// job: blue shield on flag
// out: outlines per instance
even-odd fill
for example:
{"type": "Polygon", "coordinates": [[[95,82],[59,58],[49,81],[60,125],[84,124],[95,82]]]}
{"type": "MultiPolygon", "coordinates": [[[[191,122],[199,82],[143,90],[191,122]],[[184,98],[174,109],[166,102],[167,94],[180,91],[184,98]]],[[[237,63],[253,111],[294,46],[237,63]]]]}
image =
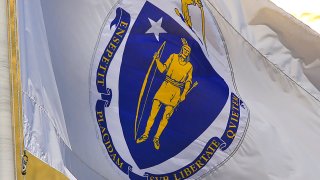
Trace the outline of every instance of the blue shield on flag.
{"type": "MultiPolygon", "coordinates": [[[[162,163],[178,154],[198,138],[215,120],[226,104],[229,96],[229,88],[225,81],[215,70],[207,59],[205,48],[199,44],[201,40],[193,38],[189,32],[171,17],[157,7],[147,1],[140,12],[128,36],[122,58],[122,62],[120,70],[119,89],[119,108],[120,120],[124,136],[126,142],[132,157],[140,169],[148,168],[162,163]],[[159,139],[160,146],[159,150],[155,148],[153,139],[158,130],[165,113],[166,106],[174,106],[160,101],[161,106],[150,129],[148,139],[141,143],[137,143],[137,139],[144,134],[156,95],[163,83],[168,81],[168,72],[161,73],[157,67],[157,63],[152,63],[154,55],[162,44],[166,42],[161,54],[160,61],[164,64],[172,54],[179,54],[183,46],[182,37],[186,40],[191,50],[189,62],[192,64],[192,83],[196,82],[199,84],[191,90],[186,96],[185,100],[175,104],[172,114],[159,139]],[[161,31],[150,31],[156,23],[161,31]],[[144,92],[141,92],[144,82],[146,82],[144,92]],[[148,77],[145,77],[150,67],[151,69],[148,77]]],[[[180,87],[180,93],[184,92],[185,84],[180,87]]]]}

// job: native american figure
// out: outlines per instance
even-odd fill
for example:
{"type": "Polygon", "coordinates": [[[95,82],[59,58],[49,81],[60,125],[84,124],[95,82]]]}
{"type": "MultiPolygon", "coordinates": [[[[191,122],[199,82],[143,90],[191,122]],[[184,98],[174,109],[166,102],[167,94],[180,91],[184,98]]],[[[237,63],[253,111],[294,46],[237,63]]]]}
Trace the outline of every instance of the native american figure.
{"type": "Polygon", "coordinates": [[[149,136],[150,131],[161,107],[164,106],[165,110],[156,133],[153,139],[155,149],[159,150],[160,146],[159,138],[166,127],[175,109],[179,103],[185,100],[186,96],[194,86],[192,86],[192,77],[193,67],[190,61],[190,57],[191,49],[186,40],[182,37],[182,46],[181,50],[179,54],[171,54],[164,64],[160,61],[159,52],[155,53],[154,58],[158,69],[161,73],[165,73],[166,77],[164,81],[154,96],[151,111],[147,123],[145,130],[142,136],[136,140],[136,143],[141,143],[147,140],[149,136]]]}

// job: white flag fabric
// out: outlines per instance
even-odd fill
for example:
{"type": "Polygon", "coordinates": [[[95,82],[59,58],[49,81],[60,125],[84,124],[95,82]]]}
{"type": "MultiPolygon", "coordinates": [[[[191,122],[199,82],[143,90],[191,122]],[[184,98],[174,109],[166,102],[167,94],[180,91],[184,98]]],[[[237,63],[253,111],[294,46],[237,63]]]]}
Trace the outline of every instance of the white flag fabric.
{"type": "Polygon", "coordinates": [[[18,0],[19,35],[23,105],[24,139],[25,149],[71,179],[215,179],[224,180],[233,179],[288,179],[292,180],[307,179],[316,180],[319,176],[320,145],[316,142],[320,137],[320,106],[319,55],[320,36],[304,26],[268,1],[221,1],[179,0],[170,2],[129,0],[117,1],[74,1],[18,0]]]}
{"type": "Polygon", "coordinates": [[[319,60],[320,54],[318,50],[320,47],[320,35],[293,17],[274,5],[269,1],[261,0],[253,2],[245,0],[241,2],[223,1],[215,0],[217,1],[209,1],[209,8],[218,10],[221,15],[231,24],[234,29],[238,32],[264,56],[292,79],[318,99],[320,99],[319,94],[320,84],[318,76],[319,76],[320,65],[319,60]]]}
{"type": "Polygon", "coordinates": [[[319,175],[314,169],[319,169],[317,152],[319,151],[319,145],[314,143],[319,135],[319,100],[314,97],[307,90],[302,87],[281,69],[264,56],[244,38],[240,36],[225,20],[221,20],[219,24],[223,32],[229,34],[225,36],[226,42],[229,46],[230,59],[234,59],[233,64],[236,80],[238,86],[239,92],[243,92],[242,97],[247,100],[246,102],[251,111],[250,124],[244,142],[235,155],[229,162],[206,179],[233,179],[231,178],[243,179],[317,179],[319,175]]]}

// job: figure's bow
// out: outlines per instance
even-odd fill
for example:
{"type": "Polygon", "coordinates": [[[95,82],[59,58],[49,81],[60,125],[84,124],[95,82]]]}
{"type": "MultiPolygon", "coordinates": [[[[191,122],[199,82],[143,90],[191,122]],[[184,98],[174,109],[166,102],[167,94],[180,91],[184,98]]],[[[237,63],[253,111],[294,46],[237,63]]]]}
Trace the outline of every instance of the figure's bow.
{"type": "MultiPolygon", "coordinates": [[[[152,68],[154,63],[155,63],[157,57],[155,55],[149,67],[146,75],[143,82],[140,93],[139,97],[138,102],[135,119],[134,128],[134,135],[135,141],[137,138],[137,134],[139,127],[140,122],[143,115],[143,112],[148,98],[148,94],[149,94],[152,83],[155,75],[156,69],[155,70],[152,80],[149,86],[148,93],[144,103],[144,106],[142,110],[140,118],[139,119],[139,114],[141,103],[142,98],[144,94],[147,83],[149,78],[150,72],[152,68]]],[[[166,42],[165,40],[162,45],[160,47],[156,53],[159,59],[161,56],[163,52],[166,42]]]]}

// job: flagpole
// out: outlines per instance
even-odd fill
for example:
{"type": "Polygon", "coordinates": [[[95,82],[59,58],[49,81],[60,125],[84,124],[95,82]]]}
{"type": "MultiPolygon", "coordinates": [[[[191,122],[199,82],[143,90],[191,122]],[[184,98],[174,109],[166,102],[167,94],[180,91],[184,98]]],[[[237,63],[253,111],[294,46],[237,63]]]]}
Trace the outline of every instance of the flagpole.
{"type": "Polygon", "coordinates": [[[14,161],[15,163],[14,157],[13,134],[12,128],[11,113],[10,88],[9,67],[8,44],[8,31],[7,11],[6,9],[7,5],[7,1],[1,1],[0,4],[0,64],[0,168],[0,179],[15,179],[14,161]]]}
{"type": "Polygon", "coordinates": [[[23,137],[22,110],[22,101],[21,78],[19,52],[18,34],[17,13],[17,0],[7,0],[7,27],[8,49],[8,53],[9,71],[10,77],[9,81],[10,85],[10,94],[11,116],[11,121],[13,144],[14,173],[15,179],[23,179],[26,172],[26,161],[23,161],[23,159],[27,159],[26,152],[24,149],[23,137]]]}

